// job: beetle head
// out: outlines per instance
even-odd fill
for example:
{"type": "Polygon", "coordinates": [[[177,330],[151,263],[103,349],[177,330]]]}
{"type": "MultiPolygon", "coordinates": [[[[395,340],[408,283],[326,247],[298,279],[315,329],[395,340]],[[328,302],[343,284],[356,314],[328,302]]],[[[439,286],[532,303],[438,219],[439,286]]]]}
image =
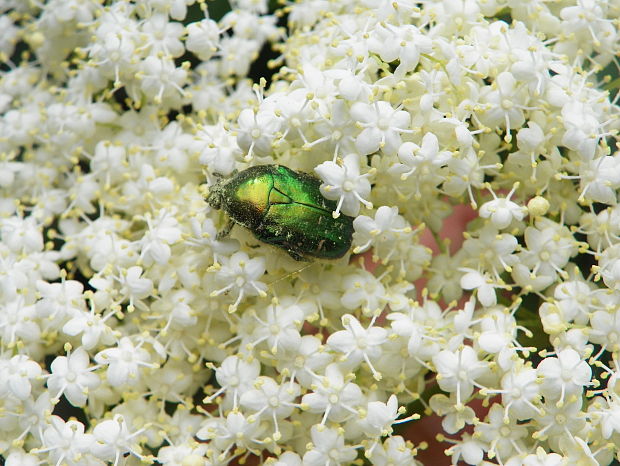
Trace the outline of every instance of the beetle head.
{"type": "Polygon", "coordinates": [[[207,196],[206,201],[209,205],[215,209],[220,209],[222,204],[222,189],[220,181],[218,181],[209,188],[209,192],[207,196]]]}

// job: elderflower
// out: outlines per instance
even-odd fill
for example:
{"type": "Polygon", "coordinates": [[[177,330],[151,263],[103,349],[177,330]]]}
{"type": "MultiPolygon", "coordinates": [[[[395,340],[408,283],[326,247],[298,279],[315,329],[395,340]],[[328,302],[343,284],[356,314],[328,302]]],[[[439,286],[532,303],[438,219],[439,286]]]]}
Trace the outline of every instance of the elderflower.
{"type": "Polygon", "coordinates": [[[300,0],[279,5],[265,0],[5,0],[0,6],[0,224],[0,463],[10,465],[250,464],[284,465],[415,464],[611,464],[620,454],[620,208],[619,1],[407,0],[300,0]],[[239,193],[264,207],[253,223],[232,224],[230,213],[205,201],[217,183],[260,165],[281,165],[314,177],[328,210],[284,194],[276,178],[239,193]],[[300,250],[328,251],[334,243],[350,247],[340,259],[307,259],[314,254],[291,254],[289,229],[301,223],[326,236],[317,247],[301,232],[300,250]],[[416,420],[437,416],[436,429],[423,439],[416,420]],[[286,216],[270,236],[260,233],[276,210],[286,216]],[[300,222],[312,210],[320,224],[300,222]],[[332,221],[348,227],[333,236],[332,221]]]}

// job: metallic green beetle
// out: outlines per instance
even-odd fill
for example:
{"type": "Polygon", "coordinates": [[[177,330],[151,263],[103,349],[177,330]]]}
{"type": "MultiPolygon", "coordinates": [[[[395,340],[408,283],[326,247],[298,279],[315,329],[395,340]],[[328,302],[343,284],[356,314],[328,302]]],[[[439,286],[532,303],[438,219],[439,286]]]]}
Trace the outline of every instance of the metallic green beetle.
{"type": "Polygon", "coordinates": [[[249,229],[259,241],[277,246],[287,251],[290,256],[297,260],[306,260],[310,258],[335,259],[344,256],[350,248],[353,230],[353,218],[342,215],[334,219],[332,213],[336,208],[336,203],[323,197],[320,192],[321,180],[309,174],[295,171],[281,165],[261,165],[251,167],[213,185],[206,200],[215,209],[223,209],[233,221],[249,229]]]}

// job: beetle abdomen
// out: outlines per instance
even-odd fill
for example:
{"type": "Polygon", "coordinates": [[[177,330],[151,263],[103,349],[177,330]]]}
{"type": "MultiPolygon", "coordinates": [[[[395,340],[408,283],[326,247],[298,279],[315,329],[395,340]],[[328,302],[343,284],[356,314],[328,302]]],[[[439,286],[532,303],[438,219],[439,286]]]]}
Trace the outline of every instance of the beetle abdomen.
{"type": "Polygon", "coordinates": [[[352,221],[350,217],[342,216],[336,219],[332,218],[331,210],[328,211],[297,203],[271,205],[269,211],[260,227],[260,237],[266,242],[280,245],[284,248],[302,252],[306,255],[321,258],[340,258],[349,250],[353,231],[352,221]]]}

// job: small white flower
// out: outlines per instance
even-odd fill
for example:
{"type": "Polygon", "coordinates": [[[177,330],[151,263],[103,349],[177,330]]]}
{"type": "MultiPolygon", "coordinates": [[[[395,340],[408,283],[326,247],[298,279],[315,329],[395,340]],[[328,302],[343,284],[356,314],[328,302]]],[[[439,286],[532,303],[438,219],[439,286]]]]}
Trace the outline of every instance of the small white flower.
{"type": "Polygon", "coordinates": [[[184,462],[189,463],[202,461],[202,459],[207,453],[207,445],[195,443],[193,444],[188,443],[182,444],[165,446],[159,449],[156,459],[158,463],[160,463],[165,466],[172,466],[180,464],[184,462]]]}
{"type": "Polygon", "coordinates": [[[516,464],[522,464],[525,466],[537,466],[541,465],[546,466],[561,466],[565,463],[565,459],[562,455],[555,453],[549,453],[545,451],[541,446],[536,449],[536,453],[529,454],[524,457],[521,455],[519,455],[516,464]]]}
{"type": "Polygon", "coordinates": [[[319,377],[311,386],[312,391],[307,393],[303,396],[301,401],[303,409],[313,413],[322,414],[321,426],[329,420],[336,422],[342,422],[354,416],[355,412],[365,400],[360,387],[355,383],[346,381],[343,373],[343,369],[334,363],[326,367],[324,375],[319,377]]]}
{"type": "Polygon", "coordinates": [[[488,104],[488,109],[480,115],[481,122],[492,128],[499,127],[505,128],[507,132],[513,128],[518,128],[522,126],[525,120],[523,111],[524,103],[527,102],[525,95],[525,90],[519,83],[513,74],[508,72],[502,72],[497,77],[493,86],[488,86],[482,89],[481,96],[481,101],[488,104]]]}
{"type": "Polygon", "coordinates": [[[179,57],[184,53],[185,49],[180,39],[184,32],[183,24],[169,20],[167,15],[159,14],[153,14],[141,24],[142,32],[147,35],[146,42],[150,52],[155,55],[160,54],[169,55],[175,58],[179,57]]]}
{"type": "Polygon", "coordinates": [[[596,398],[588,410],[588,414],[600,417],[600,421],[603,438],[608,439],[613,435],[620,432],[620,398],[616,395],[611,395],[608,399],[601,397],[596,398]]]}
{"type": "Polygon", "coordinates": [[[119,177],[125,169],[126,163],[126,151],[124,147],[120,145],[110,143],[109,141],[100,141],[97,145],[93,156],[90,163],[90,167],[93,174],[95,174],[97,180],[104,186],[109,186],[113,183],[116,183],[119,177]]]}
{"type": "Polygon", "coordinates": [[[303,464],[309,466],[341,465],[350,464],[356,458],[357,453],[354,447],[345,445],[343,434],[334,429],[329,428],[319,425],[313,425],[310,432],[312,440],[311,449],[304,454],[303,459],[303,464]]]}
{"type": "Polygon", "coordinates": [[[334,333],[330,335],[327,341],[327,345],[335,351],[343,353],[342,358],[343,363],[349,367],[356,368],[363,360],[368,365],[376,380],[381,380],[381,374],[374,367],[372,361],[380,357],[382,352],[381,345],[387,341],[387,331],[381,327],[374,327],[374,318],[366,329],[361,324],[353,315],[347,314],[342,317],[342,324],[345,329],[334,333]]]}
{"type": "MultiPolygon", "coordinates": [[[[141,202],[145,198],[157,199],[158,200],[168,197],[172,192],[174,188],[174,183],[171,178],[162,176],[157,177],[153,166],[149,164],[145,164],[140,167],[140,177],[134,182],[129,181],[123,185],[123,192],[130,203],[141,202]]],[[[153,227],[149,223],[149,228],[153,227]]],[[[161,211],[158,215],[162,215],[161,211]]],[[[150,220],[150,216],[147,218],[150,220]]]]}
{"type": "Polygon", "coordinates": [[[620,333],[620,313],[617,311],[600,311],[594,312],[590,319],[591,329],[589,333],[589,341],[600,345],[612,351],[617,351],[620,347],[620,343],[619,339],[620,333]]]}
{"type": "Polygon", "coordinates": [[[196,218],[190,219],[190,225],[193,236],[186,242],[203,253],[208,250],[212,253],[214,262],[219,265],[219,258],[225,256],[233,255],[239,248],[239,242],[231,238],[226,238],[218,239],[218,231],[212,218],[206,218],[201,224],[196,218]]]}
{"type": "MultiPolygon", "coordinates": [[[[354,230],[354,242],[361,245],[355,247],[354,252],[356,254],[367,250],[373,243],[376,247],[380,247],[384,244],[388,245],[392,243],[402,235],[408,237],[412,230],[404,218],[398,214],[398,208],[385,206],[378,207],[374,220],[370,217],[362,215],[358,216],[353,222],[354,230]]],[[[390,257],[393,251],[388,252],[380,255],[386,262],[390,257]]]]}
{"type": "Polygon", "coordinates": [[[615,205],[617,200],[617,191],[620,186],[620,154],[613,156],[605,156],[584,161],[579,167],[579,172],[580,184],[582,189],[578,200],[586,199],[611,205],[615,205]]]}
{"type": "Polygon", "coordinates": [[[365,315],[372,315],[377,313],[383,309],[387,302],[387,293],[383,284],[376,276],[371,273],[364,270],[359,270],[343,277],[342,284],[344,292],[340,298],[340,301],[345,308],[349,310],[353,310],[361,308],[365,315]]]}
{"type": "Polygon", "coordinates": [[[151,295],[153,291],[153,283],[150,279],[141,277],[143,273],[143,268],[138,266],[133,266],[122,272],[118,278],[118,280],[122,287],[120,292],[129,302],[129,306],[133,306],[137,305],[143,307],[141,300],[151,295]]]}
{"type": "Polygon", "coordinates": [[[351,115],[363,129],[356,139],[355,144],[361,155],[366,155],[376,152],[380,149],[387,154],[395,153],[401,143],[400,133],[409,131],[410,119],[409,113],[401,110],[396,110],[391,106],[389,102],[381,101],[376,101],[371,104],[359,102],[354,103],[351,108],[351,115]]]}
{"type": "Polygon", "coordinates": [[[547,399],[557,400],[561,403],[572,395],[578,394],[582,393],[583,387],[590,385],[590,380],[592,376],[592,369],[581,357],[575,350],[568,348],[558,352],[556,358],[550,357],[545,358],[537,367],[537,372],[542,378],[542,382],[541,391],[547,399]]]}
{"type": "Polygon", "coordinates": [[[18,253],[25,253],[43,251],[43,237],[41,231],[41,227],[33,216],[24,218],[13,216],[0,220],[0,235],[2,242],[12,250],[18,253]]]}
{"type": "Polygon", "coordinates": [[[480,334],[478,338],[478,343],[481,349],[489,353],[497,353],[507,350],[514,344],[516,344],[516,338],[517,324],[513,315],[508,312],[504,312],[498,309],[493,309],[481,318],[479,323],[480,329],[480,334]]]}
{"type": "Polygon", "coordinates": [[[421,361],[430,361],[433,356],[437,354],[441,347],[434,337],[432,337],[433,332],[431,329],[441,328],[446,324],[440,307],[436,301],[427,300],[423,305],[414,305],[408,306],[404,311],[388,313],[387,319],[391,321],[391,329],[395,334],[405,338],[407,342],[408,355],[421,361]]]}
{"type": "Polygon", "coordinates": [[[235,163],[242,160],[242,152],[237,143],[237,139],[228,131],[224,127],[223,121],[219,121],[217,125],[202,125],[194,135],[194,141],[193,146],[200,153],[199,160],[201,164],[205,166],[209,173],[226,176],[231,175],[235,167],[235,163]]]}
{"type": "Polygon", "coordinates": [[[526,227],[524,234],[526,246],[519,255],[521,264],[532,268],[533,275],[544,275],[555,278],[557,272],[561,271],[571,257],[577,253],[578,243],[567,227],[546,218],[542,218],[537,220],[534,227],[526,227]]]}
{"type": "Polygon", "coordinates": [[[276,354],[280,349],[289,351],[299,347],[301,340],[300,330],[304,320],[304,310],[291,299],[286,299],[279,303],[274,302],[262,309],[256,316],[257,324],[252,334],[252,346],[257,345],[264,341],[267,345],[272,354],[276,354]]]}
{"type": "Polygon", "coordinates": [[[538,405],[541,396],[539,380],[537,374],[536,369],[522,365],[512,367],[514,368],[502,377],[501,384],[502,403],[505,407],[506,413],[510,413],[520,420],[531,418],[534,414],[540,412],[538,405]]]}
{"type": "Polygon", "coordinates": [[[62,328],[63,332],[68,335],[75,336],[81,334],[81,341],[83,348],[87,350],[92,349],[101,342],[106,343],[113,343],[112,329],[105,322],[115,314],[109,313],[103,317],[96,312],[96,307],[93,301],[90,312],[84,311],[76,311],[71,318],[66,322],[62,328]]]}
{"type": "MultiPolygon", "coordinates": [[[[155,168],[161,168],[176,174],[175,179],[178,174],[185,173],[193,166],[193,153],[189,154],[193,150],[194,140],[191,134],[189,134],[179,122],[174,121],[169,123],[162,129],[158,128],[151,136],[148,141],[149,148],[153,151],[153,157],[150,159],[155,168]]],[[[166,210],[174,211],[174,208],[166,210]]]]}
{"type": "Polygon", "coordinates": [[[31,359],[26,355],[16,355],[8,359],[0,359],[0,396],[4,397],[13,396],[20,400],[24,400],[31,396],[32,388],[32,384],[42,373],[41,366],[31,359]]]}
{"type": "Polygon", "coordinates": [[[315,168],[315,171],[323,181],[320,187],[321,193],[328,199],[337,200],[338,203],[333,215],[335,219],[340,215],[341,209],[343,214],[351,216],[356,216],[359,211],[361,202],[367,208],[372,208],[372,203],[365,199],[370,195],[370,183],[367,178],[371,175],[371,171],[360,176],[360,157],[356,154],[349,154],[342,159],[342,163],[338,164],[330,161],[324,162],[315,168]]]}
{"type": "Polygon", "coordinates": [[[604,295],[599,288],[597,288],[590,282],[577,278],[559,284],[554,291],[554,296],[557,306],[562,312],[565,322],[574,321],[581,325],[587,324],[588,319],[593,317],[593,312],[598,309],[601,304],[605,299],[604,295]]]}
{"type": "Polygon", "coordinates": [[[249,419],[241,412],[232,411],[227,415],[225,419],[218,418],[206,421],[206,426],[202,427],[195,435],[202,440],[212,441],[217,447],[223,450],[230,448],[234,445],[239,448],[245,448],[252,452],[259,452],[261,444],[265,434],[266,425],[253,419],[249,419]]]}
{"type": "Polygon", "coordinates": [[[217,284],[223,287],[210,293],[211,297],[218,296],[233,289],[237,294],[235,302],[229,306],[229,312],[233,312],[242,301],[245,296],[266,296],[267,285],[257,279],[262,277],[265,271],[265,261],[263,257],[257,257],[252,259],[245,253],[240,251],[235,253],[226,261],[222,264],[221,268],[215,270],[215,279],[217,284]]]}
{"type": "Polygon", "coordinates": [[[524,426],[517,424],[516,419],[512,419],[505,417],[503,406],[495,402],[491,407],[487,416],[488,422],[484,422],[476,425],[475,430],[476,435],[479,440],[487,442],[491,447],[488,451],[497,457],[502,460],[509,457],[514,454],[520,452],[525,445],[525,441],[529,436],[528,429],[524,426]]]}
{"type": "Polygon", "coordinates": [[[580,230],[587,234],[589,244],[593,251],[600,254],[603,249],[616,243],[616,238],[620,238],[620,205],[602,210],[597,214],[589,213],[582,215],[579,221],[580,230]]]}
{"type": "Polygon", "coordinates": [[[432,295],[439,294],[443,297],[446,302],[456,301],[462,296],[463,290],[460,284],[460,279],[463,273],[458,270],[462,260],[461,258],[463,250],[460,251],[462,252],[452,256],[447,254],[439,254],[433,256],[431,266],[428,268],[431,273],[430,278],[426,285],[432,295]]]}
{"type": "Polygon", "coordinates": [[[437,379],[441,389],[450,392],[456,392],[457,398],[457,405],[460,405],[472,394],[474,386],[477,385],[476,380],[486,374],[488,370],[487,363],[483,361],[479,361],[474,349],[469,346],[466,346],[455,352],[446,350],[440,351],[437,355],[433,357],[433,362],[437,369],[437,379]]]}
{"type": "Polygon", "coordinates": [[[77,466],[83,463],[84,460],[89,461],[93,460],[91,454],[95,439],[92,434],[88,434],[84,433],[84,426],[81,422],[74,420],[66,421],[55,415],[50,417],[49,424],[43,431],[41,440],[42,444],[41,450],[45,452],[50,463],[57,464],[65,463],[70,466],[77,466]]]}
{"type": "Polygon", "coordinates": [[[41,464],[38,456],[33,453],[27,453],[20,449],[11,449],[10,453],[6,457],[5,466],[37,466],[41,464]]]}
{"type": "Polygon", "coordinates": [[[604,250],[601,255],[599,262],[598,274],[602,277],[604,284],[609,288],[615,290],[620,290],[620,244],[616,244],[604,250]]]}
{"type": "Polygon", "coordinates": [[[517,133],[517,146],[522,152],[534,155],[542,154],[546,150],[544,145],[547,141],[548,137],[546,137],[541,127],[535,121],[528,121],[528,128],[521,128],[517,133]]]}
{"type": "Polygon", "coordinates": [[[455,445],[449,449],[450,455],[455,464],[457,464],[462,460],[467,464],[478,464],[482,462],[487,447],[485,442],[476,439],[468,434],[463,434],[461,440],[455,445]]]}
{"type": "Polygon", "coordinates": [[[458,270],[466,273],[461,278],[460,283],[463,288],[469,290],[476,290],[477,292],[476,296],[482,305],[486,307],[494,306],[497,302],[497,298],[495,288],[501,288],[501,285],[496,284],[493,280],[487,273],[467,268],[462,268],[458,270]]]}
{"type": "Polygon", "coordinates": [[[300,393],[300,389],[299,385],[293,382],[287,382],[280,385],[271,378],[264,376],[260,376],[254,383],[255,388],[247,391],[241,395],[240,401],[240,405],[245,408],[254,411],[254,416],[260,419],[267,419],[273,421],[275,428],[274,434],[276,441],[281,434],[278,421],[288,417],[293,411],[296,405],[295,400],[300,393]]]}
{"type": "Polygon", "coordinates": [[[236,410],[239,397],[244,393],[252,388],[252,385],[260,374],[260,363],[255,359],[251,361],[246,361],[238,356],[234,355],[225,358],[215,372],[216,379],[221,388],[205,400],[209,401],[222,393],[226,393],[228,401],[232,398],[232,405],[236,410]]]}
{"type": "Polygon", "coordinates": [[[519,184],[515,184],[510,192],[504,197],[498,198],[493,191],[491,191],[494,200],[485,202],[479,209],[480,216],[484,218],[490,218],[493,225],[500,230],[508,227],[511,223],[513,219],[519,221],[523,219],[527,210],[527,209],[510,200],[519,184]]]}
{"type": "Polygon", "coordinates": [[[369,401],[364,411],[366,415],[355,422],[368,438],[375,438],[389,436],[393,431],[392,427],[399,415],[398,408],[398,400],[396,396],[392,394],[386,403],[378,401],[369,401]]]}
{"type": "Polygon", "coordinates": [[[135,384],[139,381],[141,368],[150,367],[154,366],[151,362],[151,354],[139,345],[134,345],[132,341],[127,337],[123,337],[118,343],[117,348],[110,348],[103,350],[96,354],[94,358],[97,363],[103,365],[108,365],[107,374],[107,381],[113,386],[119,386],[127,384],[135,384]]]}
{"type": "Polygon", "coordinates": [[[185,94],[184,88],[187,78],[187,70],[183,67],[177,68],[171,58],[157,57],[150,54],[141,64],[141,74],[142,78],[141,85],[141,89],[147,97],[152,98],[155,103],[161,103],[168,99],[173,99],[172,101],[185,94]]]}
{"type": "Polygon", "coordinates": [[[67,319],[75,313],[81,312],[85,309],[85,305],[83,293],[84,287],[81,283],[75,280],[64,280],[60,283],[49,283],[40,279],[36,284],[41,298],[36,304],[37,313],[42,317],[64,323],[67,319]]]}
{"type": "Polygon", "coordinates": [[[155,262],[159,264],[163,264],[167,263],[171,255],[170,245],[171,245],[181,240],[181,232],[178,221],[175,217],[175,212],[162,209],[158,214],[156,218],[152,218],[149,214],[146,219],[148,229],[140,241],[141,251],[140,257],[147,266],[155,262]]]}
{"type": "Polygon", "coordinates": [[[273,463],[273,466],[302,466],[302,460],[299,454],[290,451],[285,451],[279,456],[277,461],[273,463]]]}
{"type": "Polygon", "coordinates": [[[138,442],[139,436],[144,430],[144,428],[134,431],[127,424],[123,416],[117,413],[113,418],[98,423],[93,430],[93,436],[95,441],[92,447],[93,454],[105,461],[118,461],[119,458],[128,453],[135,455],[140,459],[145,459],[141,454],[142,450],[138,442]]]}
{"type": "Polygon", "coordinates": [[[439,152],[439,142],[437,136],[431,132],[427,132],[422,139],[422,145],[420,146],[412,142],[406,142],[402,144],[398,150],[398,157],[400,161],[389,169],[390,173],[400,174],[401,180],[405,180],[413,174],[420,177],[427,177],[437,172],[438,169],[446,165],[453,156],[452,152],[445,150],[439,152]]]}
{"type": "Polygon", "coordinates": [[[456,196],[468,192],[472,206],[477,206],[471,190],[475,188],[479,189],[483,184],[485,174],[484,169],[485,167],[481,166],[480,160],[474,150],[469,149],[459,155],[459,157],[451,157],[448,162],[448,166],[450,173],[447,177],[443,176],[438,178],[438,182],[444,179],[443,187],[449,195],[456,196]]]}
{"type": "Polygon", "coordinates": [[[586,419],[582,410],[583,402],[580,396],[571,397],[564,402],[558,402],[556,397],[552,396],[549,400],[545,399],[545,401],[541,406],[541,412],[534,417],[538,430],[532,434],[537,438],[547,439],[552,438],[557,442],[563,437],[567,438],[576,437],[582,432],[586,425],[586,419]]]}
{"type": "Polygon", "coordinates": [[[570,149],[578,152],[584,160],[591,160],[595,154],[598,139],[599,127],[599,117],[591,104],[577,101],[571,99],[563,105],[561,115],[566,131],[563,136],[562,140],[562,144],[570,149]]]}
{"type": "Polygon", "coordinates": [[[187,38],[185,42],[186,48],[198,56],[202,61],[207,61],[217,52],[219,44],[220,31],[216,22],[211,19],[207,18],[198,22],[194,22],[187,25],[187,38]]]}
{"type": "Polygon", "coordinates": [[[409,466],[413,466],[418,463],[414,460],[415,453],[410,442],[406,442],[404,438],[399,435],[397,436],[391,436],[385,439],[384,443],[378,445],[373,449],[369,458],[373,465],[382,466],[394,465],[409,466]]]}
{"type": "Polygon", "coordinates": [[[414,69],[418,63],[421,53],[430,53],[432,48],[432,42],[430,38],[420,33],[419,29],[415,26],[407,24],[397,26],[386,23],[381,23],[373,30],[368,42],[369,50],[379,55],[384,62],[388,63],[398,61],[398,65],[393,75],[398,78],[402,77],[406,73],[414,69]]]}
{"type": "Polygon", "coordinates": [[[458,407],[455,393],[451,393],[449,398],[442,394],[434,394],[429,401],[429,405],[433,412],[442,417],[441,425],[446,432],[450,434],[454,434],[461,430],[466,425],[473,425],[476,418],[475,412],[470,406],[462,406],[458,407]]]}
{"type": "Polygon", "coordinates": [[[280,130],[281,124],[275,113],[264,111],[255,112],[253,109],[245,108],[239,115],[238,122],[239,128],[237,132],[237,142],[240,148],[247,154],[245,158],[246,161],[251,160],[254,155],[263,156],[270,154],[272,152],[276,137],[276,133],[280,130]]]}
{"type": "Polygon", "coordinates": [[[319,377],[317,373],[321,373],[333,358],[332,354],[326,351],[318,338],[313,335],[303,335],[298,345],[286,351],[280,352],[275,356],[277,369],[281,373],[285,373],[290,375],[291,380],[296,380],[303,387],[309,387],[313,379],[319,377]]]}
{"type": "Polygon", "coordinates": [[[92,372],[96,367],[89,367],[89,355],[83,348],[79,347],[73,352],[67,356],[58,356],[52,362],[50,368],[51,373],[47,381],[48,387],[57,399],[63,394],[71,404],[75,406],[81,407],[85,405],[87,400],[89,390],[96,388],[100,383],[99,376],[92,372]]]}
{"type": "Polygon", "coordinates": [[[522,287],[527,287],[532,290],[538,291],[543,290],[548,287],[553,283],[555,276],[538,274],[531,270],[523,264],[516,264],[513,269],[511,274],[516,284],[522,287]]]}
{"type": "Polygon", "coordinates": [[[224,16],[221,21],[222,26],[232,28],[233,36],[245,39],[251,39],[256,41],[258,46],[270,37],[272,39],[282,34],[277,30],[275,17],[272,15],[261,15],[267,12],[267,5],[265,0],[236,0],[235,7],[224,16]]]}
{"type": "Polygon", "coordinates": [[[19,295],[5,304],[0,306],[0,340],[6,345],[15,345],[18,341],[26,343],[32,343],[40,341],[41,329],[37,318],[37,313],[34,305],[26,305],[25,301],[23,296],[19,295]]]}

